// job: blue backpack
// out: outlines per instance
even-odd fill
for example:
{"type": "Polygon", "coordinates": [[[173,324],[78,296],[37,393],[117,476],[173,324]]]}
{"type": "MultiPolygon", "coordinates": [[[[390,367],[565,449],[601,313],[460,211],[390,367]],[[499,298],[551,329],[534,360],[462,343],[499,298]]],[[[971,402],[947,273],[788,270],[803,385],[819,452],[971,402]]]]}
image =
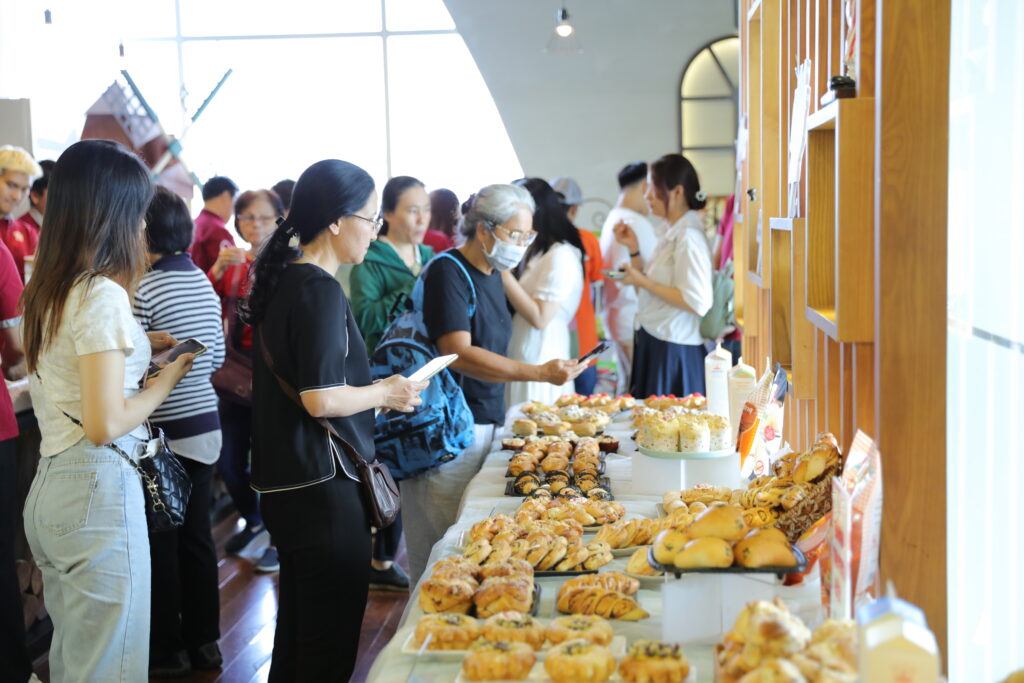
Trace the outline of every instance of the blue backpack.
{"type": "MultiPolygon", "coordinates": [[[[374,438],[377,455],[387,464],[395,479],[407,479],[453,459],[474,442],[474,418],[460,386],[449,370],[445,369],[434,377],[421,395],[422,403],[411,413],[387,412],[378,416],[375,423],[374,438]]],[[[476,291],[469,274],[458,259],[447,253],[443,253],[428,262],[415,283],[409,298],[408,310],[400,314],[384,332],[371,358],[371,375],[374,380],[384,379],[395,374],[408,376],[440,354],[428,335],[423,318],[423,293],[425,278],[430,266],[441,259],[448,259],[455,263],[466,279],[470,292],[468,312],[470,317],[474,315],[477,303],[476,291]]]]}

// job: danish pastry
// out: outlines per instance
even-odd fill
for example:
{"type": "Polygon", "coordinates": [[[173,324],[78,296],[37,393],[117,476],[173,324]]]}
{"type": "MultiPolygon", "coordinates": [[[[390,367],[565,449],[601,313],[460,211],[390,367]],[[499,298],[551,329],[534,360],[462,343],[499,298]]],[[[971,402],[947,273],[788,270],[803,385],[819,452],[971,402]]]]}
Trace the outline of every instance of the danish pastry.
{"type": "Polygon", "coordinates": [[[637,641],[629,649],[627,655],[619,664],[619,674],[630,683],[683,683],[689,674],[690,665],[679,646],[658,641],[637,641]]]}
{"type": "Polygon", "coordinates": [[[496,614],[488,618],[483,625],[482,634],[486,640],[495,641],[523,642],[529,645],[535,650],[539,650],[545,642],[545,630],[532,616],[518,612],[509,611],[496,614]]]}
{"type": "Polygon", "coordinates": [[[481,628],[477,620],[464,614],[448,613],[441,614],[429,614],[421,617],[415,629],[413,643],[417,648],[423,645],[429,635],[430,640],[427,646],[427,650],[467,650],[481,634],[481,628]]]}
{"type": "Polygon", "coordinates": [[[546,637],[553,644],[558,644],[568,640],[583,639],[599,645],[606,646],[610,644],[614,636],[612,628],[604,618],[594,615],[571,615],[559,617],[551,621],[546,630],[546,637]]]}
{"type": "Polygon", "coordinates": [[[419,605],[424,612],[429,614],[442,612],[467,613],[472,605],[476,586],[468,581],[461,579],[445,579],[429,578],[421,584],[419,595],[419,605]]]}
{"type": "Polygon", "coordinates": [[[554,683],[602,683],[607,680],[615,670],[615,660],[607,648],[590,641],[581,639],[564,642],[552,648],[548,653],[544,663],[544,668],[554,683]]]}
{"type": "Polygon", "coordinates": [[[531,580],[518,577],[492,577],[483,582],[473,596],[472,600],[476,607],[477,617],[486,618],[500,612],[513,611],[525,613],[530,611],[532,601],[533,585],[531,580]]]}
{"type": "Polygon", "coordinates": [[[511,557],[500,563],[488,564],[480,568],[480,575],[482,579],[505,576],[518,576],[532,579],[534,571],[532,566],[525,560],[514,557],[511,557]]]}
{"type": "Polygon", "coordinates": [[[570,614],[593,614],[607,618],[628,621],[636,621],[651,616],[638,605],[634,599],[624,594],[599,587],[582,587],[566,591],[560,591],[557,602],[557,608],[560,612],[570,614]]]}
{"type": "Polygon", "coordinates": [[[498,641],[494,642],[482,640],[474,644],[462,663],[462,672],[467,680],[472,681],[523,680],[528,676],[536,660],[533,649],[525,643],[521,642],[498,641]]]}

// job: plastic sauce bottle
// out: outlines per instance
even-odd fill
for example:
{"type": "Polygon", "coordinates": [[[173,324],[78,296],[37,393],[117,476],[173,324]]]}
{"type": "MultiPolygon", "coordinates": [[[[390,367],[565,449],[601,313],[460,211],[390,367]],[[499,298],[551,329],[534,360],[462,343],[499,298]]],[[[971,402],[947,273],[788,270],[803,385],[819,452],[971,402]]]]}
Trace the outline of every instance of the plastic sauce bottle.
{"type": "Polygon", "coordinates": [[[728,373],[732,366],[732,353],[717,343],[715,349],[708,354],[705,359],[705,380],[707,396],[707,412],[730,418],[729,384],[728,373]]]}
{"type": "Polygon", "coordinates": [[[757,378],[755,370],[752,366],[744,364],[741,355],[737,364],[728,371],[728,388],[729,406],[728,415],[732,431],[732,442],[736,443],[738,434],[740,418],[747,399],[756,386],[757,378]]]}

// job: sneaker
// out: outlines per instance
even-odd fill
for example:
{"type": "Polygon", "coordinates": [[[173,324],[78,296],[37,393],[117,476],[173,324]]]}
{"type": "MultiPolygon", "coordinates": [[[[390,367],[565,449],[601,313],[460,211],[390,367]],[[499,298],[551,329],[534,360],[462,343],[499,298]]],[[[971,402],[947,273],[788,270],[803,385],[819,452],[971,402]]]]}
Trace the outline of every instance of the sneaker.
{"type": "Polygon", "coordinates": [[[385,570],[379,570],[371,566],[370,571],[370,583],[369,588],[372,590],[378,590],[400,592],[408,592],[410,587],[409,578],[398,564],[393,563],[389,569],[385,570]]]}
{"type": "Polygon", "coordinates": [[[192,670],[191,663],[187,652],[182,650],[159,662],[151,662],[149,669],[149,678],[182,678],[188,676],[192,670]]]}
{"type": "Polygon", "coordinates": [[[205,644],[193,651],[190,651],[190,658],[194,669],[199,670],[212,670],[219,669],[223,663],[223,656],[216,641],[205,644]]]}
{"type": "Polygon", "coordinates": [[[231,537],[225,544],[225,553],[232,555],[243,554],[249,547],[265,530],[265,526],[261,524],[252,528],[247,524],[245,528],[231,537]]]}
{"type": "Polygon", "coordinates": [[[278,555],[278,552],[275,546],[268,546],[256,564],[254,570],[258,573],[271,573],[279,571],[280,567],[278,555]]]}

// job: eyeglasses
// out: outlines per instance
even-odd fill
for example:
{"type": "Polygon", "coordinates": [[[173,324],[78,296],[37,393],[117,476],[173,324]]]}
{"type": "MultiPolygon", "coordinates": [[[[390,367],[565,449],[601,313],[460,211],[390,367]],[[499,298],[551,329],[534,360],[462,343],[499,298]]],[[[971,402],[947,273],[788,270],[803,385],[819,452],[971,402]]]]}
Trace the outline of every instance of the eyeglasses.
{"type": "Polygon", "coordinates": [[[508,236],[510,242],[519,246],[528,246],[534,241],[537,236],[537,232],[535,231],[526,232],[511,230],[500,225],[494,227],[494,231],[501,230],[508,236]]]}
{"type": "Polygon", "coordinates": [[[241,224],[244,223],[250,223],[271,224],[275,223],[278,217],[275,215],[263,215],[259,216],[247,215],[242,215],[237,217],[237,222],[241,224]]]}
{"type": "Polygon", "coordinates": [[[349,216],[363,220],[371,224],[374,236],[378,235],[383,225],[384,220],[382,216],[377,216],[373,218],[369,218],[356,214],[352,214],[349,216]]]}

